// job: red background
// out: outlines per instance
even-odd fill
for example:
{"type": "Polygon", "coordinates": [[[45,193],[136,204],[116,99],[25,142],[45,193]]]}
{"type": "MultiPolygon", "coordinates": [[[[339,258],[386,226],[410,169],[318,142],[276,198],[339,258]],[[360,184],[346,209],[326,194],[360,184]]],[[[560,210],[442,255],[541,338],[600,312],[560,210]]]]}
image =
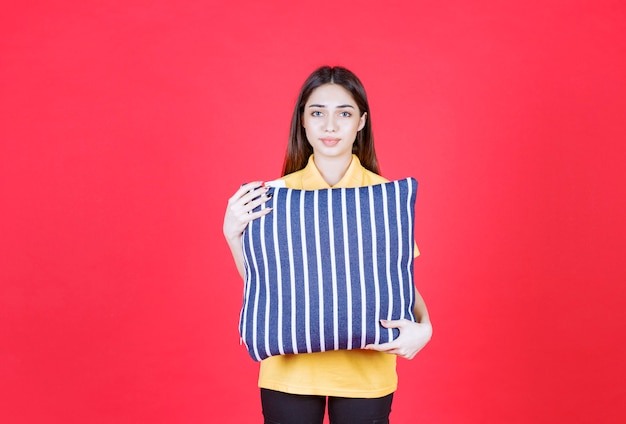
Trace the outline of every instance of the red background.
{"type": "Polygon", "coordinates": [[[428,302],[434,324],[434,340],[414,361],[399,360],[400,383],[391,417],[395,423],[617,423],[626,420],[625,257],[626,7],[621,1],[326,2],[258,1],[113,1],[15,2],[2,8],[0,31],[0,421],[8,423],[139,423],[260,422],[256,365],[238,343],[237,323],[242,286],[221,231],[226,200],[243,181],[279,177],[291,111],[301,82],[320,64],[341,64],[357,72],[368,90],[382,173],[389,178],[413,176],[420,180],[415,233],[423,255],[416,262],[417,285],[428,302]]]}

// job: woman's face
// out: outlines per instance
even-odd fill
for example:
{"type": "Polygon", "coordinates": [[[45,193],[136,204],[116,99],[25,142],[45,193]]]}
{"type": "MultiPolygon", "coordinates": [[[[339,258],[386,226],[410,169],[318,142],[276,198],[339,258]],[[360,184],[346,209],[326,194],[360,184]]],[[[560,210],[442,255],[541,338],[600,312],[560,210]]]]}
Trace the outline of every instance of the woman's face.
{"type": "Polygon", "coordinates": [[[313,149],[314,153],[317,158],[321,156],[337,158],[342,157],[351,158],[352,152],[352,146],[356,138],[357,133],[364,127],[367,117],[366,113],[361,114],[357,105],[349,91],[337,84],[324,84],[313,90],[304,107],[302,122],[307,138],[313,149]]]}

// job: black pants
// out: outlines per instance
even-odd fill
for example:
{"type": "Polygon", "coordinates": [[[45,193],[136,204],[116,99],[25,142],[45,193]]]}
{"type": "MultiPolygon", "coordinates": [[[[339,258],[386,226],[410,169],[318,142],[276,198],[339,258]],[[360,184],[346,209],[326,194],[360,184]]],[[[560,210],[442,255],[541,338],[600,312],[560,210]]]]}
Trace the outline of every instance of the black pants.
{"type": "MultiPolygon", "coordinates": [[[[261,388],[261,400],[265,424],[322,424],[326,407],[326,396],[296,395],[261,388]]],[[[328,413],[331,424],[388,424],[393,396],[393,394],[380,398],[354,398],[328,397],[328,413]]]]}

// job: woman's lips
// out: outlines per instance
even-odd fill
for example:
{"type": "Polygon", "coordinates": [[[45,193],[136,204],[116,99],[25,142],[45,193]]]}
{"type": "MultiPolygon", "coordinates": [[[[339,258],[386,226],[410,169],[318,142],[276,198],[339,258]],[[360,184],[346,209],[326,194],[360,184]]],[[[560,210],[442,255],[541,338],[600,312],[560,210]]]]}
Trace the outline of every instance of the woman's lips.
{"type": "Polygon", "coordinates": [[[339,138],[325,137],[320,140],[324,143],[324,145],[331,147],[337,144],[340,140],[339,138]]]}

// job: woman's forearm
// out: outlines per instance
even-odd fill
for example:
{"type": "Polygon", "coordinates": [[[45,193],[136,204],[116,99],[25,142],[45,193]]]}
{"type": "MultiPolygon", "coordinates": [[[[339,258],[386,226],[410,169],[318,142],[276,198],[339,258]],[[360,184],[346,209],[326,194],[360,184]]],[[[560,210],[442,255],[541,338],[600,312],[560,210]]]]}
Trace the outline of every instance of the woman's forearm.
{"type": "Polygon", "coordinates": [[[427,308],[424,300],[419,291],[415,287],[415,301],[413,310],[416,320],[416,322],[421,323],[430,323],[430,320],[427,308]]]}
{"type": "Polygon", "coordinates": [[[241,236],[233,239],[226,239],[229,246],[237,269],[242,279],[244,278],[245,271],[244,266],[243,254],[242,247],[242,240],[241,236]]]}

